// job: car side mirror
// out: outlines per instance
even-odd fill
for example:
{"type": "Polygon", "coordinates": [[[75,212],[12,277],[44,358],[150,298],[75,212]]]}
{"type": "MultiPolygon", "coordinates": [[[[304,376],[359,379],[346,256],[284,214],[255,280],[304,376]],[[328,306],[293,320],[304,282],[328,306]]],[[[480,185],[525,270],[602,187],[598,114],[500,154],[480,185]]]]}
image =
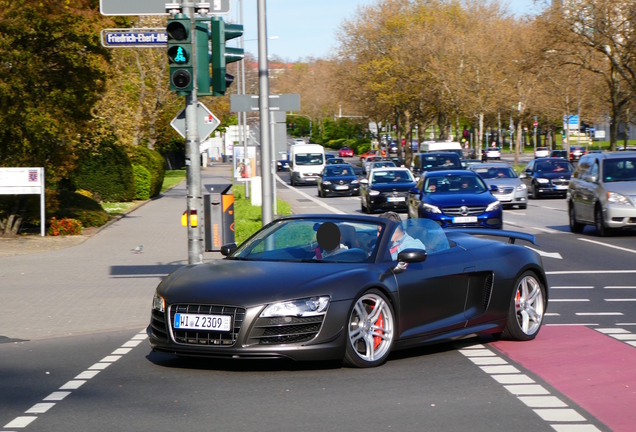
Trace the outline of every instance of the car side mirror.
{"type": "Polygon", "coordinates": [[[528,177],[527,173],[525,172],[523,172],[519,174],[519,178],[522,179],[524,179],[528,177]]]}
{"type": "Polygon", "coordinates": [[[597,181],[597,176],[587,175],[583,177],[583,180],[587,182],[596,183],[597,181]]]}
{"type": "Polygon", "coordinates": [[[497,186],[493,184],[494,185],[490,185],[490,190],[491,192],[495,192],[498,191],[498,187],[497,186]]]}
{"type": "Polygon", "coordinates": [[[409,263],[424,262],[427,258],[427,254],[426,250],[420,249],[406,249],[400,252],[399,251],[397,258],[398,262],[397,266],[393,269],[395,273],[400,273],[407,269],[409,263]]]}
{"type": "Polygon", "coordinates": [[[364,178],[365,179],[362,179],[359,181],[361,185],[362,184],[367,185],[368,183],[368,179],[364,178]]]}
{"type": "Polygon", "coordinates": [[[237,248],[237,247],[236,243],[231,243],[229,244],[223,245],[221,248],[221,254],[226,257],[232,254],[237,248]]]}
{"type": "Polygon", "coordinates": [[[412,188],[409,190],[409,194],[414,195],[419,195],[420,192],[418,188],[412,188]]]}

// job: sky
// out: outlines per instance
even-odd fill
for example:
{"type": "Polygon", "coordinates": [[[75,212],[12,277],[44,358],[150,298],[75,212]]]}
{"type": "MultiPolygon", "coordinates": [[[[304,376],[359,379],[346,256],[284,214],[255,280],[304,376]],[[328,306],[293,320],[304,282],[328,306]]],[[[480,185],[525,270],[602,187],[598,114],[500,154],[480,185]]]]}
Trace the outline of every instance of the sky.
{"type": "MultiPolygon", "coordinates": [[[[344,20],[354,18],[358,5],[371,5],[377,0],[266,0],[267,24],[267,33],[270,38],[268,46],[268,54],[289,61],[305,60],[309,57],[326,57],[334,51],[337,43],[336,36],[336,31],[344,20]]],[[[256,56],[258,51],[257,32],[257,0],[232,0],[231,11],[227,18],[233,22],[239,22],[240,1],[244,1],[243,9],[244,25],[245,51],[256,56]]],[[[532,0],[507,0],[510,11],[516,15],[521,15],[537,11],[532,0]]]]}

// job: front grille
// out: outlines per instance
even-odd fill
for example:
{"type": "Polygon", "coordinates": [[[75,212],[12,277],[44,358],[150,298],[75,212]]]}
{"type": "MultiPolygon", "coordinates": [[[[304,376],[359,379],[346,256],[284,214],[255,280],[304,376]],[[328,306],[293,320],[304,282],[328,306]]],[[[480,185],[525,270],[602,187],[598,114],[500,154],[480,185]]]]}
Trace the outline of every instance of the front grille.
{"type": "Polygon", "coordinates": [[[512,187],[506,187],[504,188],[500,188],[496,191],[492,193],[495,195],[507,195],[513,192],[514,188],[512,187]]]}
{"type": "Polygon", "coordinates": [[[173,330],[173,335],[176,342],[179,343],[195,345],[205,345],[226,346],[233,345],[236,341],[245,317],[245,308],[216,305],[198,305],[176,304],[171,306],[170,313],[170,324],[173,330]],[[174,317],[176,313],[181,313],[209,315],[229,315],[233,317],[232,321],[233,326],[230,332],[217,331],[195,330],[190,329],[186,330],[174,329],[174,317]]]}
{"type": "Polygon", "coordinates": [[[452,207],[445,207],[441,210],[446,214],[452,216],[467,216],[471,215],[472,216],[479,215],[484,213],[487,207],[482,206],[454,206],[452,207]],[[465,207],[466,211],[461,210],[465,207]]]}
{"type": "Polygon", "coordinates": [[[309,341],[317,335],[322,325],[324,318],[323,314],[318,316],[304,317],[287,317],[259,318],[251,332],[250,337],[250,341],[262,345],[272,345],[296,343],[309,341]]]}
{"type": "Polygon", "coordinates": [[[565,186],[569,185],[569,180],[565,179],[554,179],[550,182],[555,186],[565,186]]]}

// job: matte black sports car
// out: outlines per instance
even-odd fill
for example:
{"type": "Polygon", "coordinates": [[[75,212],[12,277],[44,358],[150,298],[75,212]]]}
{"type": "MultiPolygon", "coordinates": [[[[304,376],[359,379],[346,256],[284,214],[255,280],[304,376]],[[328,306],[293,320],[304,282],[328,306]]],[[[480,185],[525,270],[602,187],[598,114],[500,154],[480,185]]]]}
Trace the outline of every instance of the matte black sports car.
{"type": "Polygon", "coordinates": [[[454,340],[488,334],[519,340],[532,340],[539,332],[548,301],[548,287],[540,256],[534,251],[513,243],[517,239],[535,243],[532,235],[508,231],[469,229],[444,232],[438,224],[427,219],[411,219],[400,224],[382,217],[343,215],[298,215],[276,219],[239,246],[223,246],[224,259],[205,264],[185,266],[168,275],[156,288],[148,333],[153,350],[185,356],[204,356],[220,358],[285,358],[297,360],[343,359],[352,366],[369,367],[383,364],[392,351],[446,340],[454,340]],[[505,237],[507,242],[482,238],[486,236],[505,237]]]}

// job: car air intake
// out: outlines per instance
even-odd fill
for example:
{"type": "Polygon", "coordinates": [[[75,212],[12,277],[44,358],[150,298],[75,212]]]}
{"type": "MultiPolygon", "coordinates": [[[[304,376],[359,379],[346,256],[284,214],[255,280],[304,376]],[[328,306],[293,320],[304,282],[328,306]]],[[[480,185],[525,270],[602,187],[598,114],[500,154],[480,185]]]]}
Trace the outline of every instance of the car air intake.
{"type": "Polygon", "coordinates": [[[296,343],[309,341],[317,335],[323,323],[324,315],[319,316],[301,317],[284,317],[262,318],[258,319],[250,334],[249,343],[254,343],[262,345],[275,345],[296,343]]]}

